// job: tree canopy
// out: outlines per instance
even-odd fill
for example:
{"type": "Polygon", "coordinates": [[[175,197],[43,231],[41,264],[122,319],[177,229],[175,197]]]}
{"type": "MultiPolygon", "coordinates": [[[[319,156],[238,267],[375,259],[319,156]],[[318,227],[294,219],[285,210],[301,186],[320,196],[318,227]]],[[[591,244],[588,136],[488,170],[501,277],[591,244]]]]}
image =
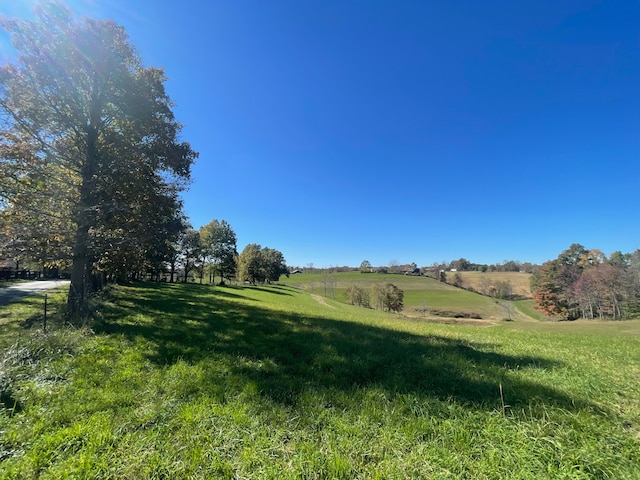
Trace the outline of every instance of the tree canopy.
{"type": "Polygon", "coordinates": [[[288,275],[288,269],[283,255],[280,251],[266,247],[262,247],[258,244],[249,244],[243,249],[238,258],[238,276],[241,281],[247,281],[253,284],[278,281],[281,275],[288,275]]]}
{"type": "Polygon", "coordinates": [[[545,262],[532,277],[531,285],[536,308],[547,315],[560,319],[571,320],[579,317],[588,318],[609,318],[618,319],[637,313],[640,308],[640,249],[630,255],[615,251],[609,258],[601,251],[596,249],[589,250],[578,244],[574,244],[560,254],[556,259],[545,262]]]}
{"type": "Polygon", "coordinates": [[[93,272],[126,270],[145,260],[147,252],[158,252],[158,238],[176,234],[175,227],[180,216],[181,202],[178,195],[188,182],[191,165],[197,155],[188,144],[179,140],[181,126],[174,117],[171,102],[164,89],[165,77],[161,69],[144,67],[130,42],[124,29],[111,21],[76,17],[58,1],[38,5],[34,19],[24,21],[2,18],[0,25],[9,33],[18,56],[15,63],[0,67],[0,174],[7,182],[1,193],[6,220],[12,222],[14,231],[25,230],[30,241],[36,241],[36,233],[47,234],[31,225],[33,217],[43,217],[45,209],[53,214],[52,230],[63,236],[72,259],[69,307],[75,310],[83,304],[93,272]],[[69,225],[60,222],[58,216],[70,219],[69,225]]]}
{"type": "Polygon", "coordinates": [[[200,228],[200,240],[204,253],[205,259],[210,262],[213,269],[212,274],[217,273],[221,279],[221,284],[223,284],[225,279],[229,279],[233,277],[236,272],[237,254],[238,256],[236,234],[226,220],[219,221],[215,219],[200,228]]]}

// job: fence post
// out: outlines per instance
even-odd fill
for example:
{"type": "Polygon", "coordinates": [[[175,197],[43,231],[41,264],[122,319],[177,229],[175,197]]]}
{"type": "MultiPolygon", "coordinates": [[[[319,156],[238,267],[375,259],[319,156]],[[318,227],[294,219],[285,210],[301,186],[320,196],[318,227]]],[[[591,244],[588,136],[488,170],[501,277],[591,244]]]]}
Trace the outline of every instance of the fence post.
{"type": "Polygon", "coordinates": [[[47,295],[45,292],[44,299],[44,318],[43,329],[46,333],[47,323],[47,295]]]}

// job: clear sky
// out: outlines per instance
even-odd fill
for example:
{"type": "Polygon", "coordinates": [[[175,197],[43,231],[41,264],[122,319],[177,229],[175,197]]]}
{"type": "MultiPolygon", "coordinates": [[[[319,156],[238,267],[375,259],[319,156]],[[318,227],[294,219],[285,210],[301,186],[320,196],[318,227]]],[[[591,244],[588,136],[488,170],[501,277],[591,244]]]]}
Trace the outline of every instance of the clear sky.
{"type": "MultiPolygon", "coordinates": [[[[167,90],[176,104],[175,115],[184,125],[183,137],[199,153],[190,190],[184,195],[186,213],[197,228],[215,218],[227,220],[238,234],[239,249],[252,242],[281,250],[290,265],[358,266],[365,258],[375,265],[416,262],[419,266],[463,257],[477,263],[494,263],[509,259],[541,263],[556,256],[574,242],[602,250],[630,252],[640,248],[640,2],[636,0],[445,0],[437,1],[315,0],[71,0],[67,3],[82,15],[111,18],[126,28],[145,65],[164,68],[168,77],[167,90]]],[[[27,16],[33,0],[12,0],[0,3],[0,13],[27,16]]],[[[7,37],[0,37],[4,57],[7,37]]]]}

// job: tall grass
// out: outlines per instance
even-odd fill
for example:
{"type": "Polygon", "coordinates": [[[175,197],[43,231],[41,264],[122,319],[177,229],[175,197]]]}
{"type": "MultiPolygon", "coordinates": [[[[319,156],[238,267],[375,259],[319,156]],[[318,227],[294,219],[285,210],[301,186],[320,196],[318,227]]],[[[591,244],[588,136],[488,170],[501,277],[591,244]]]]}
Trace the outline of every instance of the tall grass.
{"type": "MultiPolygon", "coordinates": [[[[515,323],[487,329],[426,323],[326,300],[323,304],[302,290],[285,286],[242,288],[160,284],[118,288],[93,331],[63,329],[31,335],[29,330],[4,329],[5,341],[18,339],[35,357],[7,362],[13,397],[21,407],[0,412],[0,478],[546,478],[636,478],[640,477],[638,379],[640,372],[638,324],[626,331],[603,327],[607,334],[585,330],[555,331],[551,322],[534,329],[515,323]]],[[[1,326],[18,321],[7,312],[1,326]]]]}

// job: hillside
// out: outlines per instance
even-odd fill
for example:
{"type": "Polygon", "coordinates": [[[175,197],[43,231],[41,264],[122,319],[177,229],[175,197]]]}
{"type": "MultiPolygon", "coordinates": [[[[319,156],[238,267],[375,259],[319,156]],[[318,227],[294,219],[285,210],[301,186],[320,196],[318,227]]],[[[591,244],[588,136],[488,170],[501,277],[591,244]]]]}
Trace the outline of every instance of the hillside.
{"type": "MultiPolygon", "coordinates": [[[[100,320],[89,329],[62,328],[52,320],[47,334],[41,332],[41,298],[0,308],[1,377],[0,444],[0,478],[244,478],[249,479],[490,478],[495,479],[640,478],[640,359],[640,322],[508,322],[481,329],[468,326],[438,324],[343,304],[291,286],[237,287],[218,288],[183,284],[139,284],[113,288],[100,309],[100,320]]],[[[50,296],[51,308],[65,303],[63,294],[50,296]]]]}
{"type": "MultiPolygon", "coordinates": [[[[478,292],[483,292],[498,282],[507,282],[511,285],[514,296],[524,299],[528,299],[532,298],[530,283],[531,279],[531,274],[518,272],[489,272],[467,271],[457,272],[462,278],[463,282],[463,288],[471,288],[478,292]]],[[[456,275],[449,272],[449,276],[456,275]]]]}
{"type": "MultiPolygon", "coordinates": [[[[287,279],[282,276],[281,280],[284,284],[297,287],[309,292],[346,303],[346,290],[351,285],[357,285],[368,290],[375,283],[393,283],[405,292],[403,315],[424,318],[467,318],[493,321],[502,320],[510,315],[516,319],[529,319],[528,315],[519,310],[511,308],[509,313],[505,310],[507,302],[499,300],[437,281],[429,277],[386,274],[362,274],[358,272],[330,274],[296,274],[287,279]]],[[[519,274],[504,274],[503,278],[518,278],[518,285],[521,284],[519,274]]]]}

